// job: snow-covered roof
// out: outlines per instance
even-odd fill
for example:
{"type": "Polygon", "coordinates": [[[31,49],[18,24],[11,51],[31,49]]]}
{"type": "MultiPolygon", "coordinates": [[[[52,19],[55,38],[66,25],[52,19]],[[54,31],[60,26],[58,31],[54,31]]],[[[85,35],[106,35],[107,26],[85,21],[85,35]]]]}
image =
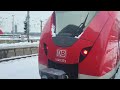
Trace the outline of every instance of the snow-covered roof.
{"type": "MultiPolygon", "coordinates": [[[[0,40],[21,40],[21,38],[18,38],[14,37],[16,38],[10,37],[6,37],[0,36],[0,40]]],[[[39,37],[30,37],[29,36],[30,40],[39,40],[41,38],[39,37]]],[[[27,38],[24,38],[24,40],[27,40],[27,38]]]]}

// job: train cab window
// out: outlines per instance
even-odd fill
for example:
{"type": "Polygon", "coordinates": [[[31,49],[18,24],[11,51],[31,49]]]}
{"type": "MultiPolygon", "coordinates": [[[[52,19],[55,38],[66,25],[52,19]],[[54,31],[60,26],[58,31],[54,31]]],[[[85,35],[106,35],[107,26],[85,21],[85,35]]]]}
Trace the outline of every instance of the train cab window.
{"type": "Polygon", "coordinates": [[[63,35],[61,36],[65,35],[63,36],[78,37],[80,34],[81,36],[82,31],[83,33],[85,29],[89,24],[96,14],[98,12],[94,11],[55,11],[55,19],[53,20],[57,20],[53,22],[55,22],[55,31],[54,36],[58,36],[63,35]]]}

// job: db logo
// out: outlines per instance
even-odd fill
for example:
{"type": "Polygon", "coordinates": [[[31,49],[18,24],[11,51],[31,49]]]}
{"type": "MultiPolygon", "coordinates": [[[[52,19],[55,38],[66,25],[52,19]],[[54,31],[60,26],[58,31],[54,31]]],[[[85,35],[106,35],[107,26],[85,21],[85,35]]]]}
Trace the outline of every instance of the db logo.
{"type": "Polygon", "coordinates": [[[57,49],[56,57],[57,56],[58,57],[65,58],[67,54],[66,50],[57,49]]]}

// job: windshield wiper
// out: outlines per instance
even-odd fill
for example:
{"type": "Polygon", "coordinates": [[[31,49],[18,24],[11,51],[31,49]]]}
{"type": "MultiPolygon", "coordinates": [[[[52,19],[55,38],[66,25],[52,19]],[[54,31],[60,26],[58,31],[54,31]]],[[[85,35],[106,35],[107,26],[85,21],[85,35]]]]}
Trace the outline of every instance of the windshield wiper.
{"type": "Polygon", "coordinates": [[[84,22],[79,25],[77,30],[76,31],[75,35],[73,36],[77,36],[80,35],[83,31],[83,30],[85,27],[86,22],[89,15],[89,11],[88,13],[84,21],[84,22]]]}

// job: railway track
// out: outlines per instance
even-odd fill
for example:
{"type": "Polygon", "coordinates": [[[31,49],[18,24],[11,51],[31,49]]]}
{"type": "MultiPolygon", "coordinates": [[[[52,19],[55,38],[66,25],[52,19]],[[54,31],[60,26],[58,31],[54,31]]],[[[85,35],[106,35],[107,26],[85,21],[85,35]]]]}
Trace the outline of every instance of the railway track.
{"type": "Polygon", "coordinates": [[[38,54],[30,54],[32,55],[27,55],[19,56],[8,58],[6,58],[0,59],[0,64],[2,62],[14,60],[24,58],[36,56],[38,56],[38,54]]]}

